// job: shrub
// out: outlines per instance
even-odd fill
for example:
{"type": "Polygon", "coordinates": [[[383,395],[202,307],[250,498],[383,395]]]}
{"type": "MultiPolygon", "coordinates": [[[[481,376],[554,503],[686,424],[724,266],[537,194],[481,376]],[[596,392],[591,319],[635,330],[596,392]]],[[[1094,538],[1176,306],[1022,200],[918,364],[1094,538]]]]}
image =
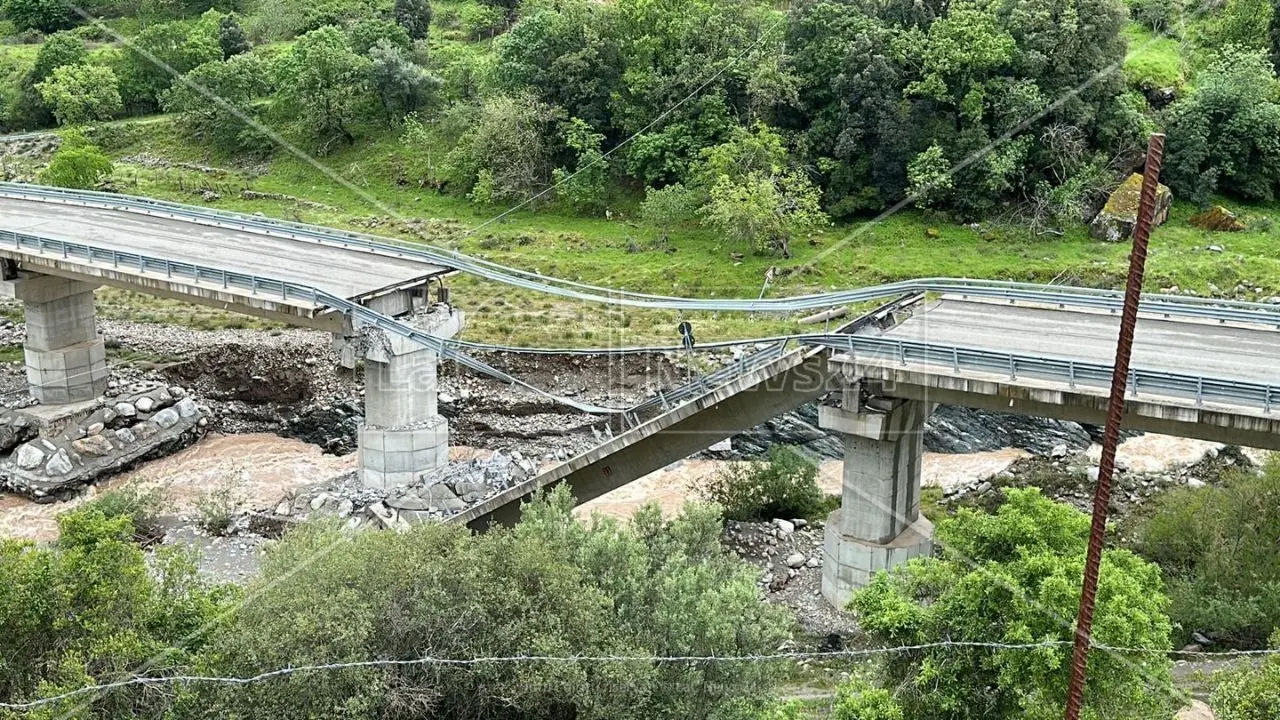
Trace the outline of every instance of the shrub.
{"type": "MultiPolygon", "coordinates": [[[[564,488],[527,506],[518,526],[474,536],[464,528],[425,523],[404,534],[369,532],[346,538],[337,525],[308,524],[289,533],[266,559],[262,574],[249,589],[273,587],[239,610],[206,656],[204,672],[235,674],[260,672],[262,668],[376,658],[610,655],[735,655],[771,652],[788,636],[789,618],[778,607],[759,601],[755,571],[720,546],[720,523],[712,509],[691,507],[669,522],[652,506],[639,511],[630,525],[599,518],[586,526],[573,518],[573,500],[564,488]]],[[[284,678],[271,683],[240,688],[194,687],[183,708],[200,717],[344,718],[506,719],[714,717],[745,700],[764,700],[780,669],[767,663],[564,662],[479,664],[465,667],[421,665],[354,669],[284,678]]]]}
{"type": "MultiPolygon", "coordinates": [[[[1214,690],[1211,697],[1211,704],[1217,715],[1218,720],[1273,720],[1280,717],[1280,656],[1271,656],[1259,668],[1248,664],[1243,667],[1225,672],[1225,677],[1214,690]]],[[[1280,650],[1280,633],[1272,638],[1272,647],[1280,650]]]]}
{"type": "Polygon", "coordinates": [[[55,153],[48,167],[41,171],[39,178],[43,184],[76,189],[90,189],[96,187],[110,176],[113,170],[113,163],[97,146],[90,144],[77,133],[68,135],[55,153]]]}
{"type": "Polygon", "coordinates": [[[1172,601],[1171,614],[1180,640],[1186,642],[1194,630],[1231,645],[1262,647],[1275,629],[1280,628],[1280,558],[1275,551],[1280,545],[1280,461],[1271,461],[1260,474],[1241,472],[1224,476],[1222,487],[1182,488],[1158,496],[1150,512],[1136,524],[1133,549],[1164,568],[1172,601]]]}
{"type": "Polygon", "coordinates": [[[853,680],[840,687],[830,716],[832,720],[904,720],[903,710],[887,690],[874,688],[860,681],[853,680]]]}
{"type": "Polygon", "coordinates": [[[244,480],[240,477],[225,479],[196,502],[199,526],[213,535],[225,535],[234,527],[240,508],[245,501],[242,491],[244,480]]]}
{"type": "Polygon", "coordinates": [[[660,189],[651,187],[647,189],[645,198],[640,207],[641,218],[647,224],[662,231],[664,239],[667,238],[672,228],[692,220],[695,214],[698,204],[697,194],[680,183],[676,183],[660,189]]]}
{"type": "Polygon", "coordinates": [[[746,521],[780,518],[805,518],[817,516],[825,509],[824,495],[816,482],[817,468],[791,447],[775,446],[770,451],[767,461],[733,464],[712,476],[698,489],[704,498],[720,505],[726,519],[746,521]]]}
{"type": "Polygon", "coordinates": [[[85,508],[98,510],[108,519],[124,517],[129,519],[134,532],[133,538],[135,542],[145,545],[160,541],[165,533],[163,526],[159,523],[159,513],[164,494],[158,489],[146,489],[136,482],[131,482],[121,487],[104,493],[84,505],[85,508]]]}
{"type": "Polygon", "coordinates": [[[117,79],[113,71],[106,67],[79,64],[61,66],[54,69],[48,78],[35,86],[43,100],[51,110],[60,125],[75,125],[93,121],[107,120],[122,110],[122,102],[117,79]]]}
{"type": "Polygon", "coordinates": [[[1133,20],[1158,33],[1165,33],[1175,28],[1181,20],[1184,8],[1182,0],[1129,0],[1130,15],[1133,20]]]}
{"type": "Polygon", "coordinates": [[[69,5],[61,0],[4,0],[2,5],[4,16],[13,23],[18,30],[37,30],[46,34],[71,27],[73,23],[73,16],[69,5]]]}
{"type": "Polygon", "coordinates": [[[444,174],[449,178],[453,189],[480,203],[524,200],[534,193],[548,186],[551,178],[551,131],[555,118],[552,108],[528,96],[496,96],[485,101],[471,127],[461,138],[446,158],[444,174]]]}
{"type": "Polygon", "coordinates": [[[478,39],[495,36],[505,27],[507,20],[506,12],[500,8],[476,2],[466,2],[458,10],[460,23],[467,36],[472,39],[478,39]]]}
{"type": "MultiPolygon", "coordinates": [[[[851,601],[863,629],[874,641],[888,645],[908,645],[950,641],[1017,643],[1059,642],[1065,645],[1035,649],[935,648],[889,656],[886,669],[906,716],[914,720],[994,720],[1059,717],[1066,698],[1069,661],[1089,527],[1089,516],[1043,497],[1037,489],[1007,489],[1008,502],[993,516],[965,509],[935,526],[940,557],[916,559],[890,573],[881,572],[851,601]]],[[[1095,652],[1090,659],[1090,680],[1085,716],[1099,718],[1155,718],[1172,716],[1170,662],[1161,654],[1169,648],[1170,627],[1159,569],[1126,550],[1104,551],[1094,628],[1096,643],[1158,651],[1125,655],[1095,652]]]]}

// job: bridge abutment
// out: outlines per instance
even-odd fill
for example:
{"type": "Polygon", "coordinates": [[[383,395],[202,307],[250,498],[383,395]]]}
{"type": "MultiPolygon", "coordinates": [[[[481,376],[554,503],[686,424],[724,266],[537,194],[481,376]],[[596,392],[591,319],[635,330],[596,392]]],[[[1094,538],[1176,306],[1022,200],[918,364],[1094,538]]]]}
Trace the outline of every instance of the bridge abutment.
{"type": "MultiPolygon", "coordinates": [[[[365,383],[365,424],[359,431],[358,443],[360,471],[364,485],[383,489],[412,484],[422,472],[445,466],[449,460],[448,421],[438,413],[438,353],[404,338],[378,332],[376,340],[366,343],[364,351],[365,383]]],[[[434,309],[411,320],[414,326],[436,337],[449,338],[457,334],[463,326],[463,313],[445,305],[437,305],[434,309]]]]}
{"type": "MultiPolygon", "coordinates": [[[[875,400],[871,405],[852,410],[824,406],[820,408],[820,426],[844,437],[845,449],[841,508],[829,515],[824,533],[822,593],[837,608],[846,606],[855,590],[868,585],[875,572],[899,566],[914,557],[931,554],[933,527],[920,513],[923,426],[933,406],[921,401],[875,400]]],[[[856,390],[846,390],[845,397],[856,396],[856,390]]]]}
{"type": "Polygon", "coordinates": [[[93,299],[94,284],[47,275],[25,273],[15,279],[0,281],[0,295],[23,301],[26,330],[24,350],[26,372],[31,394],[43,404],[58,405],[93,400],[105,391],[108,378],[104,342],[97,332],[93,299]]]}

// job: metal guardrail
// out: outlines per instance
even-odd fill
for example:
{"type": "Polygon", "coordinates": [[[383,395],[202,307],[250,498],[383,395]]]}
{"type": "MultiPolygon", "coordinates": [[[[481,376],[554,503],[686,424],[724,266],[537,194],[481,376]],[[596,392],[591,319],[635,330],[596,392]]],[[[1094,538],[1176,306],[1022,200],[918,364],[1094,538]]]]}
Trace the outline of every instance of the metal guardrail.
{"type": "MultiPolygon", "coordinates": [[[[878,300],[914,292],[947,293],[967,296],[1119,311],[1124,301],[1119,291],[1085,288],[1047,286],[1028,283],[947,278],[930,278],[904,281],[865,288],[776,299],[695,299],[643,294],[558,279],[425,245],[404,243],[383,237],[146,198],[87,191],[75,191],[12,183],[0,183],[0,197],[115,209],[295,239],[390,254],[452,268],[512,286],[570,298],[606,304],[691,311],[762,312],[796,312],[878,300]]],[[[1280,305],[1144,293],[1143,312],[1175,316],[1280,326],[1280,305]]]]}
{"type": "MultiPolygon", "coordinates": [[[[854,358],[865,357],[904,366],[915,362],[951,368],[957,373],[967,370],[1004,375],[1015,381],[1021,376],[1066,383],[1071,389],[1081,385],[1103,388],[1109,387],[1113,370],[1111,365],[1059,358],[1003,352],[956,346],[939,346],[917,341],[859,336],[826,336],[801,337],[801,343],[849,352],[854,358]]],[[[1136,397],[1148,393],[1161,396],[1194,400],[1198,406],[1208,401],[1256,407],[1269,414],[1280,401],[1280,386],[1247,381],[1138,369],[1130,370],[1129,385],[1131,395],[1136,397]]]]}

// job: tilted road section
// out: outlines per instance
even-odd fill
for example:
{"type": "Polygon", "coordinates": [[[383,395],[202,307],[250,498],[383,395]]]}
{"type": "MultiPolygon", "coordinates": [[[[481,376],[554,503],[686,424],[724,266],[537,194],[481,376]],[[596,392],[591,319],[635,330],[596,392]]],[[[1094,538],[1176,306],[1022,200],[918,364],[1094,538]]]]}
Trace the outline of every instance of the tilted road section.
{"type": "MultiPolygon", "coordinates": [[[[393,291],[423,286],[432,278],[449,270],[396,252],[392,246],[382,249],[345,245],[339,240],[325,241],[245,228],[232,221],[196,220],[158,211],[147,212],[28,199],[0,190],[0,229],[88,245],[105,250],[133,253],[312,287],[394,315],[397,308],[379,308],[379,299],[393,291]]],[[[190,301],[325,330],[341,330],[340,315],[299,298],[272,297],[268,293],[224,285],[214,277],[196,281],[189,277],[177,277],[162,265],[140,268],[64,256],[61,252],[8,247],[0,237],[0,256],[19,261],[25,269],[111,285],[140,292],[190,301]]]]}

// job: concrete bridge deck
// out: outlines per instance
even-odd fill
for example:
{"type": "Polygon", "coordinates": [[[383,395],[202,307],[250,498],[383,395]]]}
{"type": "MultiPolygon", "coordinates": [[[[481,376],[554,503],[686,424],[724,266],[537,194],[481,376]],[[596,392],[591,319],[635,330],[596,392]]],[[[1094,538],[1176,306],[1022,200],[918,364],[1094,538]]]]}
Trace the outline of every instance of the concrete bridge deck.
{"type": "MultiPolygon", "coordinates": [[[[344,246],[335,242],[320,242],[238,228],[232,224],[218,225],[151,213],[10,197],[0,191],[0,229],[88,245],[107,251],[132,253],[313,287],[337,296],[377,307],[374,298],[389,290],[421,286],[450,269],[386,250],[344,246]]],[[[167,278],[163,268],[148,267],[144,270],[113,263],[107,258],[89,264],[82,258],[66,258],[57,252],[43,253],[9,247],[0,236],[0,256],[20,262],[25,269],[200,303],[328,330],[339,329],[338,318],[324,315],[323,309],[301,299],[258,297],[241,289],[224,287],[213,278],[205,282],[167,278]]]]}

